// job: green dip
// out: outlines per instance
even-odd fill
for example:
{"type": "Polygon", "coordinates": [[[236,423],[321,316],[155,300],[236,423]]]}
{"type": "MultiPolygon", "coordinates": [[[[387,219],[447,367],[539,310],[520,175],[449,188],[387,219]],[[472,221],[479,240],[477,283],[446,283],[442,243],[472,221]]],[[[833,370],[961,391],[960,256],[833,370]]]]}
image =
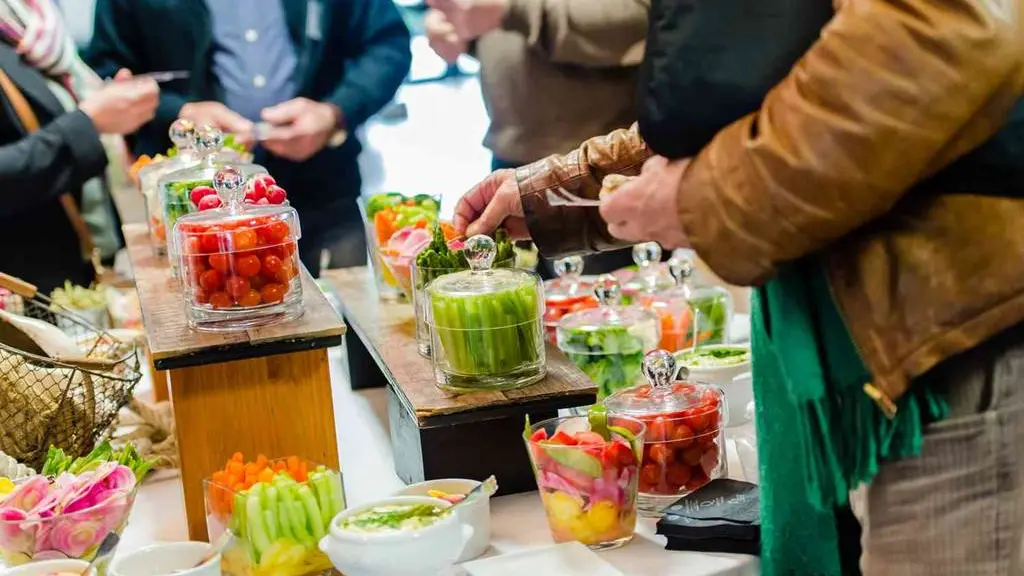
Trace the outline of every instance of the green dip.
{"type": "Polygon", "coordinates": [[[371,508],[341,520],[340,526],[342,529],[356,532],[373,533],[407,531],[420,529],[434,524],[444,517],[446,510],[430,504],[417,504],[413,505],[390,505],[371,508]]]}
{"type": "Polygon", "coordinates": [[[722,347],[718,348],[699,349],[681,354],[679,360],[687,367],[693,369],[701,369],[716,368],[735,365],[748,361],[750,357],[750,352],[747,348],[735,347],[722,347]]]}

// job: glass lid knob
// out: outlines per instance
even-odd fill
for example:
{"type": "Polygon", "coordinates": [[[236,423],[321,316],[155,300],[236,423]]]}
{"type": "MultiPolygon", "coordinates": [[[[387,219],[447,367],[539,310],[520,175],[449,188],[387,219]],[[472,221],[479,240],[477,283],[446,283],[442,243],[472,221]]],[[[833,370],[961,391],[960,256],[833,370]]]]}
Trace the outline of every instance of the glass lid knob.
{"type": "Polygon", "coordinates": [[[171,125],[168,132],[169,137],[171,141],[178,150],[189,149],[195,145],[196,133],[196,129],[195,125],[192,121],[185,119],[177,119],[171,125]]]}
{"type": "Polygon", "coordinates": [[[594,293],[600,304],[604,306],[617,306],[621,304],[621,288],[616,277],[610,274],[603,274],[597,280],[594,287],[594,293]]]}
{"type": "Polygon", "coordinates": [[[570,256],[564,258],[558,259],[553,262],[554,273],[557,277],[576,278],[582,274],[584,263],[582,256],[570,256]]]}
{"type": "Polygon", "coordinates": [[[475,235],[466,241],[464,247],[464,253],[472,271],[481,271],[490,269],[496,254],[496,246],[494,240],[488,236],[484,235],[475,235]]]}
{"type": "Polygon", "coordinates": [[[678,367],[675,357],[669,352],[663,349],[659,349],[651,352],[646,355],[643,361],[643,374],[652,387],[656,389],[661,388],[666,388],[672,384],[676,378],[678,371],[678,367]]]}
{"type": "Polygon", "coordinates": [[[236,212],[242,202],[244,185],[244,177],[240,170],[232,166],[227,166],[218,170],[213,177],[213,186],[217,193],[228,205],[232,212],[236,212]]]}
{"type": "Polygon", "coordinates": [[[668,262],[668,269],[677,286],[685,283],[687,279],[691,277],[694,269],[692,260],[687,255],[674,255],[668,262]]]}
{"type": "Polygon", "coordinates": [[[196,150],[202,155],[208,157],[220,151],[223,145],[223,133],[217,128],[211,125],[206,125],[196,129],[195,146],[196,150]]]}
{"type": "Polygon", "coordinates": [[[633,262],[643,270],[661,261],[662,253],[661,246],[655,242],[648,242],[639,244],[633,246],[632,251],[633,262]]]}

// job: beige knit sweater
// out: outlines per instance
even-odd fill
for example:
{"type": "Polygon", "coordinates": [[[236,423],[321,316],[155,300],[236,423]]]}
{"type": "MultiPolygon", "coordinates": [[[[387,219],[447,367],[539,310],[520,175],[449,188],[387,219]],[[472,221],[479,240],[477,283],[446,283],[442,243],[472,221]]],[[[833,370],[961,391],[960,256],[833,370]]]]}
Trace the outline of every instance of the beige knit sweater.
{"type": "Polygon", "coordinates": [[[630,125],[636,119],[635,96],[639,65],[643,56],[650,0],[511,0],[502,29],[484,35],[476,41],[475,54],[481,62],[481,86],[491,122],[484,144],[501,160],[524,164],[554,153],[564,153],[576,147],[585,139],[630,125]]]}

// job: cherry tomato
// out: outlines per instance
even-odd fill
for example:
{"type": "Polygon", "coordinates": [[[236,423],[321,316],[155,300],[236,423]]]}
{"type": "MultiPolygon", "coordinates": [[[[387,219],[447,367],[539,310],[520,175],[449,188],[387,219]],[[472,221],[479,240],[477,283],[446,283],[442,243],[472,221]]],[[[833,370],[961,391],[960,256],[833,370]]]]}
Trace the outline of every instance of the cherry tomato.
{"type": "Polygon", "coordinates": [[[273,277],[281,284],[286,284],[294,277],[296,273],[294,265],[290,260],[284,260],[281,267],[273,277]]]}
{"type": "Polygon", "coordinates": [[[252,253],[234,257],[234,268],[236,273],[244,277],[253,277],[260,273],[261,263],[258,257],[252,253]]]}
{"type": "Polygon", "coordinates": [[[214,269],[203,271],[199,276],[199,283],[200,287],[209,292],[214,292],[220,289],[223,284],[223,275],[218,271],[214,269]]]}
{"type": "Polygon", "coordinates": [[[263,286],[267,285],[267,280],[262,276],[258,274],[249,278],[251,288],[258,290],[262,290],[263,286]]]}
{"type": "Polygon", "coordinates": [[[692,491],[696,490],[709,482],[709,477],[705,474],[703,470],[697,469],[696,468],[692,470],[692,475],[690,481],[686,483],[686,489],[692,491]]]}
{"type": "Polygon", "coordinates": [[[230,269],[230,257],[226,254],[219,253],[217,254],[211,254],[208,258],[209,263],[211,268],[225,274],[229,273],[230,269]]]}
{"type": "Polygon", "coordinates": [[[640,480],[645,483],[652,485],[658,484],[661,479],[662,473],[662,469],[659,465],[652,463],[647,463],[642,466],[640,476],[640,480]]]}
{"type": "Polygon", "coordinates": [[[286,256],[290,256],[294,255],[297,251],[297,242],[289,242],[282,246],[286,256]]]}
{"type": "Polygon", "coordinates": [[[685,424],[679,423],[674,429],[670,439],[672,442],[672,448],[677,449],[685,449],[694,441],[694,432],[685,424]]]}
{"type": "Polygon", "coordinates": [[[692,468],[686,465],[677,463],[671,463],[666,470],[666,480],[677,489],[686,485],[690,480],[692,476],[692,468]]]}
{"type": "Polygon", "coordinates": [[[704,450],[702,446],[691,446],[691,447],[683,451],[681,455],[681,460],[690,466],[694,466],[699,464],[703,456],[704,450]]]}
{"type": "Polygon", "coordinates": [[[283,248],[279,246],[270,246],[262,249],[262,253],[261,258],[271,255],[275,256],[282,261],[286,256],[283,248]]]}
{"type": "Polygon", "coordinates": [[[243,251],[252,249],[256,247],[258,243],[258,237],[253,230],[246,228],[241,228],[232,233],[232,247],[234,251],[243,251]]]}
{"type": "Polygon", "coordinates": [[[290,235],[290,229],[288,224],[279,220],[276,220],[268,224],[265,229],[265,235],[269,243],[278,243],[283,241],[290,235]]]}
{"type": "Polygon", "coordinates": [[[260,294],[262,302],[270,304],[275,304],[283,301],[286,289],[280,284],[268,284],[260,290],[260,294]]]}
{"type": "Polygon", "coordinates": [[[664,417],[658,416],[648,423],[648,427],[646,439],[652,442],[660,442],[666,440],[669,436],[668,423],[664,417]]]}
{"type": "Polygon", "coordinates": [[[220,226],[216,227],[211,227],[206,233],[202,234],[200,242],[202,251],[204,253],[210,254],[220,252],[224,245],[224,236],[220,232],[220,226]]]}
{"type": "Polygon", "coordinates": [[[650,450],[650,454],[651,460],[665,466],[672,458],[673,452],[669,447],[662,443],[651,445],[650,450]]]}
{"type": "Polygon", "coordinates": [[[231,276],[226,279],[225,286],[227,293],[237,300],[247,294],[251,287],[249,281],[245,278],[238,276],[231,276]]]}
{"type": "Polygon", "coordinates": [[[248,307],[253,307],[261,304],[261,293],[254,289],[250,289],[240,298],[239,298],[237,302],[239,306],[248,307]]]}
{"type": "Polygon", "coordinates": [[[205,304],[209,303],[209,293],[201,287],[193,289],[193,297],[196,303],[201,304],[205,304]]]}
{"type": "Polygon", "coordinates": [[[202,248],[201,241],[200,237],[196,236],[188,236],[186,240],[185,249],[185,254],[198,254],[202,252],[202,248]]]}
{"type": "Polygon", "coordinates": [[[267,276],[272,277],[276,277],[276,274],[279,272],[283,265],[281,258],[272,254],[269,254],[263,257],[262,266],[262,273],[267,276]]]}
{"type": "Polygon", "coordinates": [[[224,308],[229,308],[233,306],[233,301],[230,295],[222,291],[211,293],[209,301],[213,308],[223,309],[224,308]]]}

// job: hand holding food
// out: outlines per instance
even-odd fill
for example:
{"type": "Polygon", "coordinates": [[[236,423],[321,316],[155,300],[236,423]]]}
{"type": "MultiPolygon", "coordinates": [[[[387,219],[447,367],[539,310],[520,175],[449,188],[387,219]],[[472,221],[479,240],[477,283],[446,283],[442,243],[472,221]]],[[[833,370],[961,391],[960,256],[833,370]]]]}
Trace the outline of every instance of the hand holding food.
{"type": "Polygon", "coordinates": [[[688,243],[684,231],[680,228],[677,216],[678,195],[682,178],[690,159],[670,161],[658,155],[646,160],[640,176],[615,184],[614,193],[606,194],[599,209],[602,216],[609,226],[609,231],[614,237],[631,242],[656,241],[666,248],[686,247],[688,243]]]}
{"type": "Polygon", "coordinates": [[[131,134],[154,117],[159,100],[160,91],[156,82],[151,79],[133,79],[130,72],[122,69],[118,72],[114,82],[107,82],[100,88],[79,104],[79,109],[89,117],[99,134],[131,134]]]}
{"type": "Polygon", "coordinates": [[[450,64],[455,63],[461,55],[468,51],[468,42],[460,38],[456,32],[454,27],[448,20],[444,13],[435,9],[430,9],[423,20],[430,46],[438,56],[450,64]]]}
{"type": "Polygon", "coordinates": [[[202,102],[189,102],[184,105],[179,113],[179,117],[193,122],[197,127],[204,126],[212,126],[228,134],[246,135],[252,133],[254,127],[252,122],[230,109],[222,103],[214,101],[204,101],[202,102]]]}
{"type": "Polygon", "coordinates": [[[263,110],[260,118],[272,126],[261,142],[262,146],[275,155],[297,162],[305,161],[324,148],[334,131],[339,128],[341,111],[333,105],[300,97],[263,110]]]}
{"type": "Polygon", "coordinates": [[[453,224],[457,231],[467,237],[479,234],[488,234],[500,227],[504,228],[515,241],[529,239],[529,232],[526,223],[514,170],[507,169],[495,171],[463,196],[457,203],[453,224]]]}

